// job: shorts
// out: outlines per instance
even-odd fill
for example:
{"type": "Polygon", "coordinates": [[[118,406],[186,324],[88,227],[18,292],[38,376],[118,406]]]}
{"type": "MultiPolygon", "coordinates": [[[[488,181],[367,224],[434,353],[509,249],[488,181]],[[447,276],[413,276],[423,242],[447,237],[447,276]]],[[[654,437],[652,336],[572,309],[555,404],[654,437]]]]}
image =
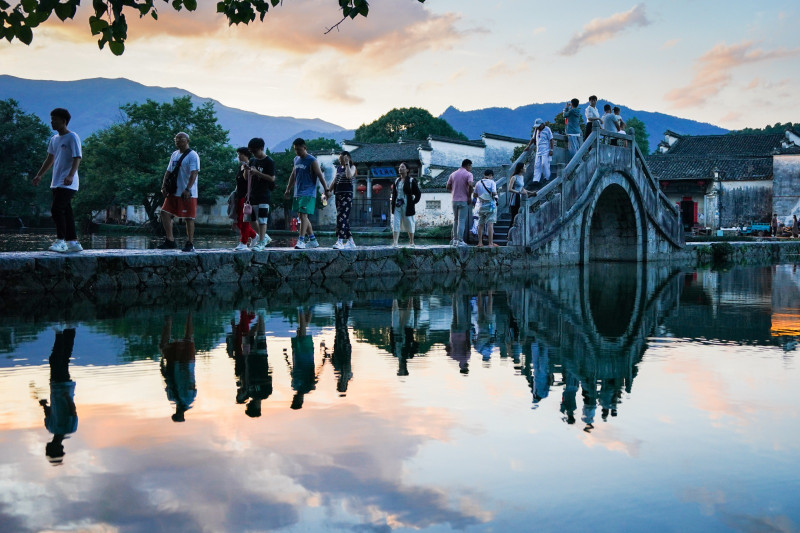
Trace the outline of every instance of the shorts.
{"type": "Polygon", "coordinates": [[[197,198],[184,199],[183,197],[171,195],[164,200],[161,210],[177,218],[188,219],[194,220],[196,218],[197,202],[197,198]]]}
{"type": "Polygon", "coordinates": [[[480,209],[478,211],[478,224],[481,225],[489,223],[497,223],[497,209],[488,210],[480,209]]]}
{"type": "Polygon", "coordinates": [[[172,341],[162,348],[162,354],[169,362],[191,362],[195,360],[196,351],[194,342],[185,340],[175,340],[177,341],[172,341]]]}
{"type": "Polygon", "coordinates": [[[250,221],[254,221],[261,225],[265,225],[268,223],[268,219],[270,207],[269,204],[259,204],[252,206],[252,211],[250,217],[250,221]]]}
{"type": "Polygon", "coordinates": [[[414,216],[407,216],[402,214],[405,208],[404,207],[399,209],[395,209],[393,214],[392,223],[393,232],[396,233],[403,231],[413,234],[415,233],[415,225],[414,216]]]}
{"type": "Polygon", "coordinates": [[[310,214],[314,214],[316,205],[316,197],[310,196],[302,196],[298,197],[294,197],[292,205],[292,210],[298,213],[310,214]]]}

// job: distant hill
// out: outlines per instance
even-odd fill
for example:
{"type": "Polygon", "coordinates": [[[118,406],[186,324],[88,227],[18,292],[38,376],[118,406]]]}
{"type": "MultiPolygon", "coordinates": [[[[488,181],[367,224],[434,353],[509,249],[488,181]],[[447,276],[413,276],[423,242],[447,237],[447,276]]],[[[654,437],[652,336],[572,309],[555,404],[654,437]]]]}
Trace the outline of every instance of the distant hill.
{"type": "MultiPolygon", "coordinates": [[[[514,109],[494,107],[470,111],[462,111],[450,106],[439,117],[446,120],[455,129],[462,132],[470,139],[477,139],[484,132],[523,138],[529,138],[533,122],[537,118],[552,121],[557,114],[563,111],[564,103],[544,103],[522,106],[514,109]]],[[[609,103],[620,107],[623,118],[627,119],[634,116],[645,123],[649,135],[651,152],[663,137],[663,133],[668,129],[678,133],[692,135],[725,134],[727,130],[714,125],[669,115],[662,113],[634,110],[621,105],[601,100],[597,105],[602,116],[603,104],[609,103]]],[[[580,107],[583,111],[589,103],[584,103],[580,107]]]]}
{"type": "Polygon", "coordinates": [[[275,117],[262,115],[225,106],[214,100],[197,96],[183,89],[146,86],[123,78],[117,79],[98,78],[64,82],[60,81],[30,80],[0,74],[0,99],[14,98],[24,111],[34,113],[49,125],[49,112],[55,107],[67,107],[73,116],[70,127],[83,138],[121,119],[119,108],[121,104],[136,102],[140,103],[150,99],[161,103],[170,101],[174,98],[189,95],[195,104],[199,105],[209,101],[213,102],[219,122],[224,128],[230,131],[230,141],[234,146],[245,145],[250,138],[258,136],[264,138],[267,146],[273,146],[289,138],[296,138],[299,132],[308,131],[320,132],[317,136],[328,136],[341,131],[352,131],[320,119],[300,119],[289,117],[275,117]]]}
{"type": "Polygon", "coordinates": [[[310,140],[320,138],[332,139],[340,143],[344,140],[353,138],[356,130],[342,130],[335,132],[324,132],[308,130],[304,130],[296,133],[269,148],[273,152],[280,152],[290,148],[294,139],[300,137],[306,140],[310,140]]]}

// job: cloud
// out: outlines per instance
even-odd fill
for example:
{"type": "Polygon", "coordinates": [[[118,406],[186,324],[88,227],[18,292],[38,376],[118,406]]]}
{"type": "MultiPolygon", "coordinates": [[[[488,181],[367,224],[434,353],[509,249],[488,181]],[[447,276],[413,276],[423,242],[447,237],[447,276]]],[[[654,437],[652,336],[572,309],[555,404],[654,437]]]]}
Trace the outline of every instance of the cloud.
{"type": "Polygon", "coordinates": [[[640,3],[626,12],[618,13],[604,19],[593,19],[579,32],[575,34],[560,52],[564,56],[574,55],[582,48],[588,45],[597,44],[613,39],[620,33],[631,27],[637,26],[642,27],[649,25],[650,21],[646,16],[644,3],[640,3]]]}
{"type": "MultiPolygon", "coordinates": [[[[247,25],[228,26],[226,18],[216,12],[214,2],[202,2],[195,12],[176,11],[168,6],[160,7],[157,21],[149,17],[138,18],[135,11],[126,11],[128,23],[128,49],[135,48],[141,41],[172,39],[186,42],[185,46],[197,53],[218,46],[225,49],[241,47],[242,53],[267,54],[271,51],[281,51],[302,58],[328,51],[346,56],[357,56],[359,60],[366,62],[365,70],[376,69],[384,71],[403,62],[420,53],[451,48],[469,32],[459,30],[456,25],[462,17],[454,13],[434,14],[417,1],[373,3],[368,18],[347,19],[329,33],[324,33],[341,19],[341,12],[331,0],[307,0],[282,4],[270,10],[263,22],[255,21],[247,25]]],[[[77,42],[96,42],[96,37],[90,35],[87,21],[92,9],[85,3],[79,10],[75,18],[64,23],[51,19],[43,27],[56,32],[61,39],[77,42]]],[[[165,49],[184,46],[179,43],[164,43],[165,49]]]]}
{"type": "Polygon", "coordinates": [[[660,47],[661,50],[665,50],[673,47],[678,44],[681,40],[682,39],[672,39],[663,43],[660,47]]]}
{"type": "Polygon", "coordinates": [[[506,77],[514,76],[522,72],[530,71],[528,64],[524,61],[515,66],[510,65],[503,60],[501,60],[488,68],[486,72],[488,76],[493,77],[499,76],[506,77]]]}
{"type": "Polygon", "coordinates": [[[732,77],[731,71],[739,66],[796,56],[800,53],[800,48],[784,49],[784,48],[768,51],[755,47],[755,42],[747,41],[738,44],[728,45],[724,43],[718,44],[699,58],[695,65],[695,75],[691,82],[686,86],[671,90],[665,96],[666,100],[672,102],[673,106],[677,108],[693,107],[702,105],[722,91],[730,81],[732,77]]]}

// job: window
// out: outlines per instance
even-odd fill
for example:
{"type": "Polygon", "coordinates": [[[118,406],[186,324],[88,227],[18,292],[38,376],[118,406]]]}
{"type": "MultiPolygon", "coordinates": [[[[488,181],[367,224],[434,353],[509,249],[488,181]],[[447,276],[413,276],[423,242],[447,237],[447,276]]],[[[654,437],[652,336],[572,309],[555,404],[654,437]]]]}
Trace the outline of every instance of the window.
{"type": "Polygon", "coordinates": [[[426,204],[425,206],[426,210],[441,210],[441,201],[439,200],[426,200],[426,204]]]}

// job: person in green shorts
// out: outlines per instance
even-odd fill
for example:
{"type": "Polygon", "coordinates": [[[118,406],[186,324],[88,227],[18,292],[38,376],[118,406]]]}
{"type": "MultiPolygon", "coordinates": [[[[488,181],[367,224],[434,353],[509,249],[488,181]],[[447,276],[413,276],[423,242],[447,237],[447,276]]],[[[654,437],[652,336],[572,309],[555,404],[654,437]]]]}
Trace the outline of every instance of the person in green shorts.
{"type": "MultiPolygon", "coordinates": [[[[292,210],[298,213],[300,218],[299,237],[295,249],[315,248],[319,245],[314,235],[312,226],[308,217],[315,212],[317,189],[317,181],[321,182],[324,191],[327,185],[317,159],[308,153],[305,141],[301,137],[293,140],[293,148],[296,154],[293,169],[288,181],[285,196],[288,200],[293,189],[293,197],[292,210]]],[[[323,191],[323,199],[325,195],[323,191]]]]}

